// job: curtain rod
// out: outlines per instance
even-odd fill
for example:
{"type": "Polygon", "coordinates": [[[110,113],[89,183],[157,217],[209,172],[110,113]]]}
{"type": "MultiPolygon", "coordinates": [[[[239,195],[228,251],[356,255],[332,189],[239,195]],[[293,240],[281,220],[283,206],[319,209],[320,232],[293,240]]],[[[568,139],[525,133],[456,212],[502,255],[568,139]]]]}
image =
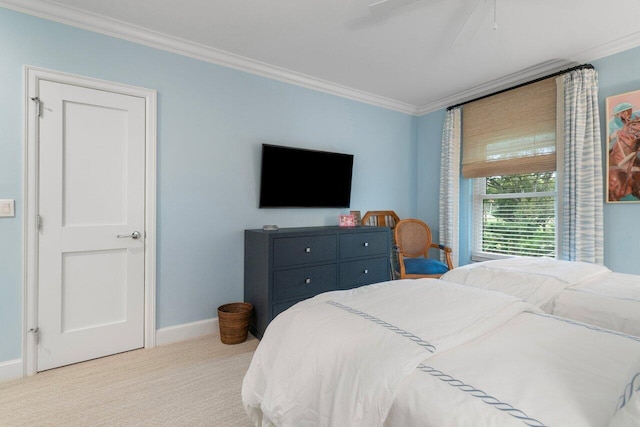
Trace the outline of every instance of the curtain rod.
{"type": "Polygon", "coordinates": [[[534,83],[550,78],[565,74],[575,70],[584,69],[594,69],[594,66],[591,64],[584,64],[576,66],[560,71],[556,72],[546,76],[542,77],[504,89],[485,95],[463,102],[447,107],[447,111],[464,105],[473,102],[492,96],[508,91],[515,89],[534,83]]]}

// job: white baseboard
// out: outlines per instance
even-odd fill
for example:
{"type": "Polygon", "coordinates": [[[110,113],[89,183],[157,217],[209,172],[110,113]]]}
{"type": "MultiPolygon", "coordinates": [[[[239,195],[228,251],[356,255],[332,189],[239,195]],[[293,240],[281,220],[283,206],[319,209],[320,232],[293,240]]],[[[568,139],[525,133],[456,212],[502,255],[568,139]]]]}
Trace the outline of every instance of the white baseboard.
{"type": "Polygon", "coordinates": [[[159,329],[156,332],[156,345],[164,345],[212,334],[219,336],[219,328],[218,317],[200,321],[159,329]]]}
{"type": "Polygon", "coordinates": [[[23,366],[22,359],[9,360],[11,361],[0,362],[0,382],[14,379],[23,378],[23,366]]]}
{"type": "MultiPolygon", "coordinates": [[[[219,327],[218,318],[214,318],[160,329],[156,331],[156,345],[163,345],[170,344],[207,335],[219,336],[219,327]]],[[[16,379],[23,378],[23,363],[22,359],[16,359],[3,362],[0,362],[0,382],[16,379]]]]}

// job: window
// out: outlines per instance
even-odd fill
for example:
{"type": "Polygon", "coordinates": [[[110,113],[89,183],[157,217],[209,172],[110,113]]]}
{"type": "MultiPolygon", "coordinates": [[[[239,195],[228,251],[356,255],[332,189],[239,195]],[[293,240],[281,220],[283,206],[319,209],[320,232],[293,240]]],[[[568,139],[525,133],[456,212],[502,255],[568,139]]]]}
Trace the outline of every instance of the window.
{"type": "Polygon", "coordinates": [[[476,178],[474,184],[474,203],[473,214],[475,221],[474,258],[494,258],[501,255],[508,256],[556,256],[556,172],[541,172],[536,173],[476,178]]]}
{"type": "Polygon", "coordinates": [[[511,256],[556,256],[558,196],[556,167],[558,156],[556,152],[557,128],[557,89],[555,79],[549,78],[467,104],[463,107],[462,126],[462,173],[465,178],[474,179],[472,219],[473,229],[472,259],[479,260],[511,256]]]}

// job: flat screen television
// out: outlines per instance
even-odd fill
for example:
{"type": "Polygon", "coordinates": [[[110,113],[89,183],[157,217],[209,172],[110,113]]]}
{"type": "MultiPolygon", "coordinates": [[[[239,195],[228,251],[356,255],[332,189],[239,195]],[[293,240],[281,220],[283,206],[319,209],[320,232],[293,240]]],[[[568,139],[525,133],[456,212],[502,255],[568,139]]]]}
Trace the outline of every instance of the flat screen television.
{"type": "Polygon", "coordinates": [[[259,208],[303,207],[308,208],[344,208],[350,206],[353,162],[354,156],[350,154],[305,149],[267,144],[262,144],[262,153],[259,208]]]}

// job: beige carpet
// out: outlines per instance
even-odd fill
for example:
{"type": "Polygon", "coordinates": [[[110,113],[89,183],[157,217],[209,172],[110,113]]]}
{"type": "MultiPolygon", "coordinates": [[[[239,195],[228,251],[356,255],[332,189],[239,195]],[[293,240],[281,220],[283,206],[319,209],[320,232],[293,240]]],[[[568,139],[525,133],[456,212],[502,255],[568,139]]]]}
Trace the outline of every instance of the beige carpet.
{"type": "Polygon", "coordinates": [[[244,411],[241,400],[241,383],[259,341],[250,335],[246,342],[233,345],[222,344],[216,335],[154,348],[133,351],[39,373],[31,377],[0,383],[0,426],[226,426],[239,427],[252,425],[244,411]]]}

